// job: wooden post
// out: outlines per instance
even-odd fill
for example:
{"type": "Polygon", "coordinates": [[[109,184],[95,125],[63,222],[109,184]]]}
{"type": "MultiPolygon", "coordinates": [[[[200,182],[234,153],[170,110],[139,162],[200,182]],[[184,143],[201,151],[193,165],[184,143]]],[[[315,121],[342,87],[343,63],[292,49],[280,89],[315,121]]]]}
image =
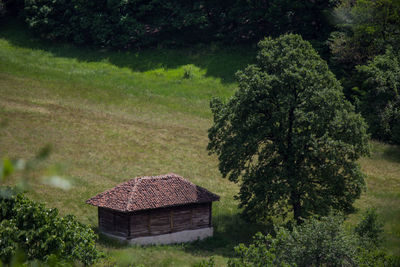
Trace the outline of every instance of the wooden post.
{"type": "Polygon", "coordinates": [[[98,207],[98,227],[101,231],[102,226],[100,224],[100,212],[101,210],[100,209],[102,208],[98,207]]]}
{"type": "Polygon", "coordinates": [[[132,236],[131,235],[131,214],[128,213],[128,237],[132,236]]]}
{"type": "Polygon", "coordinates": [[[173,221],[173,210],[171,210],[170,213],[170,231],[173,232],[173,226],[174,228],[173,221]]]}
{"type": "Polygon", "coordinates": [[[210,202],[209,205],[209,227],[212,227],[212,202],[210,202]]]}
{"type": "Polygon", "coordinates": [[[148,231],[150,235],[151,233],[151,212],[149,212],[148,217],[148,231]]]}
{"type": "Polygon", "coordinates": [[[112,212],[113,216],[113,231],[116,231],[116,220],[115,211],[112,212]]]}
{"type": "Polygon", "coordinates": [[[193,228],[193,207],[191,207],[191,211],[190,209],[191,212],[190,223],[190,228],[193,228]]]}

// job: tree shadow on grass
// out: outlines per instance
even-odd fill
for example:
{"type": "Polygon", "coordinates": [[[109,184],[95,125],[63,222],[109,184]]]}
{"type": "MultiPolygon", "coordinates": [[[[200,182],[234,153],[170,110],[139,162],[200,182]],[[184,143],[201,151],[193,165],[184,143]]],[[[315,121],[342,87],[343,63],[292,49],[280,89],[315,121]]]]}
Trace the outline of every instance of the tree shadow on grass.
{"type": "Polygon", "coordinates": [[[395,163],[400,163],[400,146],[392,145],[384,149],[383,154],[384,155],[382,155],[384,159],[395,163]]]}
{"type": "Polygon", "coordinates": [[[119,240],[117,240],[104,234],[101,231],[100,232],[98,227],[92,227],[92,230],[99,236],[98,243],[103,246],[116,249],[125,248],[129,246],[129,244],[130,243],[119,240]]]}
{"type": "Polygon", "coordinates": [[[189,253],[196,255],[207,256],[216,255],[220,255],[224,257],[234,257],[234,247],[241,243],[247,244],[251,242],[254,235],[258,232],[266,233],[271,231],[267,226],[263,225],[254,224],[244,221],[238,213],[234,215],[218,215],[213,218],[214,233],[213,237],[198,241],[186,244],[184,250],[189,253]]]}
{"type": "MultiPolygon", "coordinates": [[[[189,243],[166,245],[160,245],[163,246],[167,246],[178,247],[184,251],[193,255],[209,257],[215,255],[219,255],[225,257],[234,257],[234,247],[241,243],[247,244],[251,242],[255,233],[259,232],[266,233],[272,231],[267,226],[249,223],[244,221],[238,213],[234,215],[220,215],[214,216],[213,221],[214,233],[213,237],[208,238],[189,243]]],[[[97,227],[93,227],[94,232],[99,235],[98,243],[103,246],[116,249],[122,249],[135,246],[126,242],[116,240],[101,233],[97,227]]],[[[148,245],[142,248],[149,248],[154,246],[148,245]]]]}
{"type": "Polygon", "coordinates": [[[255,60],[256,51],[255,47],[246,46],[224,47],[215,44],[205,45],[200,44],[196,45],[177,48],[157,48],[135,49],[124,51],[113,51],[104,49],[85,47],[78,47],[68,44],[62,44],[40,39],[27,29],[26,25],[14,19],[5,19],[0,24],[0,37],[5,39],[15,46],[25,48],[43,50],[52,54],[56,57],[73,58],[81,62],[108,62],[118,67],[127,68],[135,72],[142,72],[161,68],[168,69],[173,69],[190,64],[206,70],[206,76],[218,78],[224,83],[231,83],[235,81],[235,75],[236,71],[242,69],[255,60]]]}

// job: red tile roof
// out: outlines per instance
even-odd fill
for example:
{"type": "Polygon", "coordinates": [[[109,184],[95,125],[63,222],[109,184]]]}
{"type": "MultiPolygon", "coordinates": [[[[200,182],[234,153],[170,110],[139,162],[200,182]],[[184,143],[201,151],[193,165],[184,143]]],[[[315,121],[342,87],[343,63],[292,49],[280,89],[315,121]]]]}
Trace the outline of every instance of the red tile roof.
{"type": "Polygon", "coordinates": [[[174,206],[195,203],[205,203],[219,200],[219,196],[205,189],[190,182],[178,175],[172,173],[167,175],[138,177],[130,180],[87,200],[86,203],[95,206],[126,212],[174,206]]]}

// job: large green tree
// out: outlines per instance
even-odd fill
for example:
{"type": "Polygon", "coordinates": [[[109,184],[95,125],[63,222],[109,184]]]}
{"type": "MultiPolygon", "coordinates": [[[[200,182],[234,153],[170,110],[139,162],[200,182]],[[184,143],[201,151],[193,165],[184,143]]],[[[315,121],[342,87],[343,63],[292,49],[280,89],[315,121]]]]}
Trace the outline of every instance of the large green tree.
{"type": "Polygon", "coordinates": [[[364,185],[364,177],[356,161],[359,157],[368,153],[368,136],[366,132],[366,124],[360,115],[355,113],[352,105],[344,98],[340,84],[329,70],[326,64],[308,42],[303,40],[299,35],[288,34],[275,39],[267,38],[259,43],[260,50],[257,59],[257,64],[248,66],[245,70],[237,73],[239,89],[226,104],[218,99],[211,100],[211,107],[214,117],[214,124],[209,130],[209,152],[217,154],[219,161],[219,168],[223,176],[241,185],[238,197],[240,204],[248,218],[254,220],[263,220],[271,216],[292,214],[298,223],[311,214],[326,214],[332,209],[348,212],[353,211],[352,203],[359,197],[364,185]]]}

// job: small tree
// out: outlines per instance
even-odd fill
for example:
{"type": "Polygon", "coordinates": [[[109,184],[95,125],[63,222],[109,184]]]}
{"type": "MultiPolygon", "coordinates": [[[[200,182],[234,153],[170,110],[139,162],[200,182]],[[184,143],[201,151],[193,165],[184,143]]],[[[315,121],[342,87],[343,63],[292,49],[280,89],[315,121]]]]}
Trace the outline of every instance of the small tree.
{"type": "Polygon", "coordinates": [[[362,239],[367,242],[369,242],[377,246],[379,246],[383,241],[383,228],[384,224],[383,223],[378,216],[378,215],[375,210],[376,209],[368,209],[364,214],[364,216],[360,223],[356,226],[354,230],[357,235],[362,239]]]}
{"type": "Polygon", "coordinates": [[[288,34],[275,39],[267,38],[259,43],[260,51],[257,58],[257,64],[248,66],[245,70],[237,73],[239,89],[226,104],[218,99],[211,100],[211,107],[214,117],[214,124],[209,130],[209,151],[218,155],[220,171],[224,177],[228,176],[231,181],[242,182],[238,198],[247,218],[263,220],[269,216],[278,215],[286,216],[289,212],[293,212],[294,219],[298,222],[312,214],[327,214],[332,209],[348,212],[353,211],[352,202],[359,197],[364,185],[364,178],[356,161],[359,157],[368,153],[368,137],[366,133],[366,124],[360,115],[355,114],[353,106],[344,98],[340,84],[310,44],[298,35],[288,34]]]}

